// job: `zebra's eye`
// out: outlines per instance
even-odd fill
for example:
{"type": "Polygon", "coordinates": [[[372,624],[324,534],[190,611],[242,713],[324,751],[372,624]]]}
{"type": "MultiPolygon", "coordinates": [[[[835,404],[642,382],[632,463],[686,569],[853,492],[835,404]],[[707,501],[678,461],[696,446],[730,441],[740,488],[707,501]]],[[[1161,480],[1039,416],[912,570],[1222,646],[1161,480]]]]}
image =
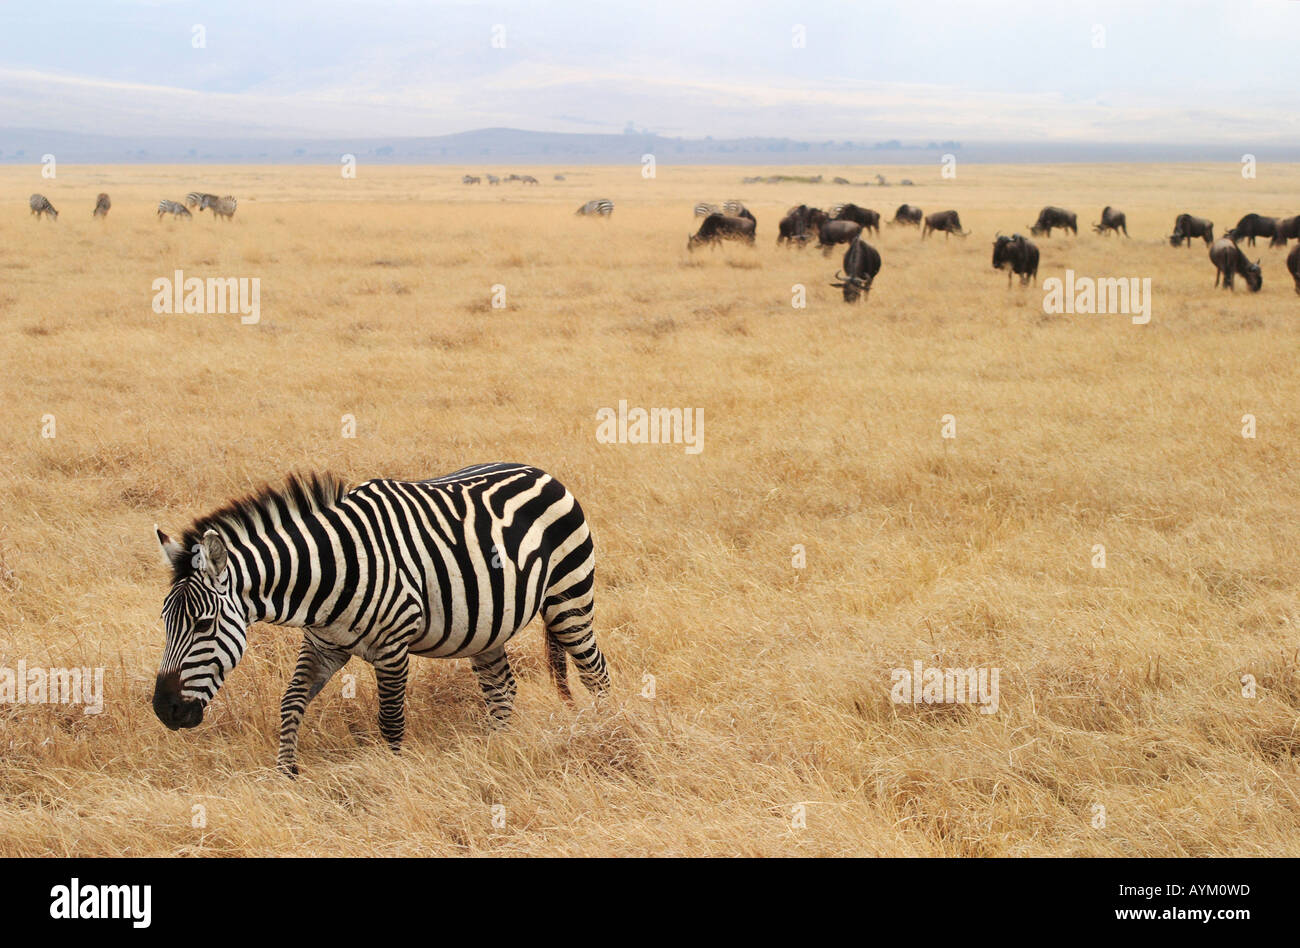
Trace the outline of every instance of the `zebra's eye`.
{"type": "Polygon", "coordinates": [[[206,636],[211,631],[214,619],[212,618],[205,618],[197,621],[194,630],[194,635],[200,637],[206,636]]]}

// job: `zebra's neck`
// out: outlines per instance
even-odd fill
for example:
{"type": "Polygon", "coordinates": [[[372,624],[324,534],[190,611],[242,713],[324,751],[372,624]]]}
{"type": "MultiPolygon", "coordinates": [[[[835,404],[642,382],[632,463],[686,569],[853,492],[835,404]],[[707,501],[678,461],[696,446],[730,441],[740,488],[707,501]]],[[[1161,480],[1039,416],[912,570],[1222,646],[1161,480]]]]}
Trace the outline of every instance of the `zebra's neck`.
{"type": "Polygon", "coordinates": [[[234,574],[234,592],[250,622],[262,621],[285,626],[301,627],[319,622],[322,580],[316,548],[322,518],[320,512],[295,510],[289,519],[280,523],[233,524],[226,524],[225,536],[234,574]]]}

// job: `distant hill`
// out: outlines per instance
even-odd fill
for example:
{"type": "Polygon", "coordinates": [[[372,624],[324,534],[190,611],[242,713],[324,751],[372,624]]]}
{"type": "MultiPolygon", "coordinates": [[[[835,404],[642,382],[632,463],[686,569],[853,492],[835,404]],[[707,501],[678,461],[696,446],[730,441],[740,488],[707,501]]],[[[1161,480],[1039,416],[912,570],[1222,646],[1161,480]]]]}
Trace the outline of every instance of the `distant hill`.
{"type": "Polygon", "coordinates": [[[1244,152],[1253,152],[1259,160],[1300,161],[1300,149],[1280,147],[1253,148],[1229,143],[1176,145],[1113,143],[901,141],[802,141],[786,138],[694,139],[667,137],[648,132],[612,134],[560,133],[491,128],[435,137],[280,139],[189,139],[178,137],[129,138],[60,131],[13,128],[0,129],[0,164],[39,163],[43,154],[53,154],[60,163],[336,164],[344,154],[354,154],[358,161],[389,164],[601,164],[640,163],[642,155],[651,154],[662,164],[871,165],[937,163],[945,152],[955,154],[961,162],[990,163],[1207,161],[1237,161],[1244,152]]]}

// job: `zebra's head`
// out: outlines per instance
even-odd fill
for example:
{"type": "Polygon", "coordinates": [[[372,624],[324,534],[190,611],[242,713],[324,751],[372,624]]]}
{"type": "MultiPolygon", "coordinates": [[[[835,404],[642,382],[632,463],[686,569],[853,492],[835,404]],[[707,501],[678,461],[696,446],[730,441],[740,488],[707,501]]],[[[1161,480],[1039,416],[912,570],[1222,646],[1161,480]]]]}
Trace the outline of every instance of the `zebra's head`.
{"type": "Polygon", "coordinates": [[[152,705],[159,720],[172,730],[196,727],[202,720],[205,707],[222,685],[225,677],[239,662],[246,648],[248,620],[235,592],[226,545],[216,531],[209,529],[188,546],[173,540],[155,527],[156,536],[165,559],[174,571],[172,585],[163,603],[162,618],[166,635],[164,653],[156,681],[152,705]]]}

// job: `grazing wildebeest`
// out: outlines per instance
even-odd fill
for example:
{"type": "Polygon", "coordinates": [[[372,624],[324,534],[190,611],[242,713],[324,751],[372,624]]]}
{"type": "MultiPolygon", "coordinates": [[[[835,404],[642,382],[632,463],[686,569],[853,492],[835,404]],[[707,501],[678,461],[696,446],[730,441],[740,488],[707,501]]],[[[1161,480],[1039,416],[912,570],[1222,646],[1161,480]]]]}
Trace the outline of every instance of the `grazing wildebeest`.
{"type": "Polygon", "coordinates": [[[1270,242],[1270,247],[1285,247],[1289,239],[1300,238],[1300,215],[1294,217],[1278,219],[1275,232],[1270,242]]]}
{"type": "Polygon", "coordinates": [[[821,224],[818,233],[819,243],[825,256],[829,256],[833,247],[840,243],[850,243],[859,237],[862,231],[862,225],[853,221],[830,220],[821,224]]]}
{"type": "Polygon", "coordinates": [[[1186,213],[1182,213],[1176,219],[1174,230],[1170,237],[1171,245],[1177,247],[1186,241],[1189,248],[1194,237],[1202,237],[1207,247],[1214,243],[1213,222],[1204,218],[1195,217],[1186,213]]]}
{"type": "Polygon", "coordinates": [[[941,231],[945,233],[946,238],[953,234],[964,237],[968,235],[970,231],[963,231],[959,218],[958,212],[954,210],[948,210],[933,213],[925,217],[922,232],[923,239],[932,231],[941,231]]]}
{"type": "Polygon", "coordinates": [[[692,251],[696,245],[706,243],[715,245],[724,240],[742,240],[752,245],[756,237],[756,221],[751,217],[743,217],[727,216],[717,212],[705,218],[696,234],[688,236],[688,251],[692,251]]]}
{"type": "Polygon", "coordinates": [[[881,267],[881,257],[877,250],[857,237],[850,245],[844,254],[842,269],[836,275],[836,279],[842,281],[829,284],[834,287],[842,288],[844,301],[848,303],[854,303],[869,292],[872,284],[881,267]]]}
{"type": "Polygon", "coordinates": [[[1256,237],[1275,237],[1278,222],[1277,218],[1265,217],[1255,213],[1251,213],[1244,216],[1235,227],[1225,232],[1225,236],[1235,243],[1243,239],[1248,239],[1249,245],[1254,246],[1256,237]]]}
{"type": "Polygon", "coordinates": [[[797,242],[801,244],[806,243],[828,218],[825,212],[818,208],[810,208],[806,205],[799,205],[788,210],[786,216],[779,222],[777,244],[797,242]]]}
{"type": "Polygon", "coordinates": [[[1300,295],[1300,243],[1291,250],[1287,258],[1286,263],[1288,271],[1292,275],[1296,285],[1296,292],[1300,295]]]}
{"type": "Polygon", "coordinates": [[[880,216],[878,212],[874,210],[860,207],[851,203],[843,206],[834,219],[839,220],[848,220],[856,222],[862,225],[864,229],[874,231],[878,236],[880,216]]]}
{"type": "Polygon", "coordinates": [[[32,194],[29,199],[29,206],[32,214],[36,215],[38,219],[47,214],[54,220],[57,220],[58,212],[44,195],[38,194],[32,194]]]}
{"type": "Polygon", "coordinates": [[[108,193],[100,193],[97,198],[96,204],[91,217],[106,217],[111,207],[111,202],[108,193]]]}
{"type": "Polygon", "coordinates": [[[1008,287],[1014,275],[1019,275],[1023,286],[1035,281],[1039,260],[1039,250],[1033,242],[1017,233],[1011,236],[998,235],[994,243],[992,264],[995,269],[1008,269],[1008,287]]]}
{"type": "Polygon", "coordinates": [[[891,222],[894,224],[902,224],[914,226],[920,226],[923,216],[922,209],[908,204],[901,204],[897,210],[895,216],[891,222]]]}
{"type": "Polygon", "coordinates": [[[1100,223],[1094,225],[1095,232],[1099,234],[1108,234],[1113,231],[1118,232],[1122,231],[1127,238],[1126,215],[1122,212],[1109,206],[1103,209],[1100,223]]]}
{"type": "Polygon", "coordinates": [[[1055,206],[1047,206],[1041,210],[1036,223],[1029,228],[1033,236],[1045,235],[1050,238],[1052,228],[1067,229],[1077,236],[1077,215],[1073,212],[1055,206]]]}
{"type": "Polygon", "coordinates": [[[1258,292],[1262,285],[1262,276],[1259,261],[1251,263],[1237,245],[1227,236],[1218,239],[1211,247],[1209,255],[1216,268],[1215,286],[1218,287],[1222,276],[1224,289],[1234,290],[1234,275],[1239,274],[1245,278],[1251,291],[1258,292]]]}
{"type": "Polygon", "coordinates": [[[833,177],[833,183],[837,185],[849,185],[850,181],[849,180],[839,176],[833,177]]]}

